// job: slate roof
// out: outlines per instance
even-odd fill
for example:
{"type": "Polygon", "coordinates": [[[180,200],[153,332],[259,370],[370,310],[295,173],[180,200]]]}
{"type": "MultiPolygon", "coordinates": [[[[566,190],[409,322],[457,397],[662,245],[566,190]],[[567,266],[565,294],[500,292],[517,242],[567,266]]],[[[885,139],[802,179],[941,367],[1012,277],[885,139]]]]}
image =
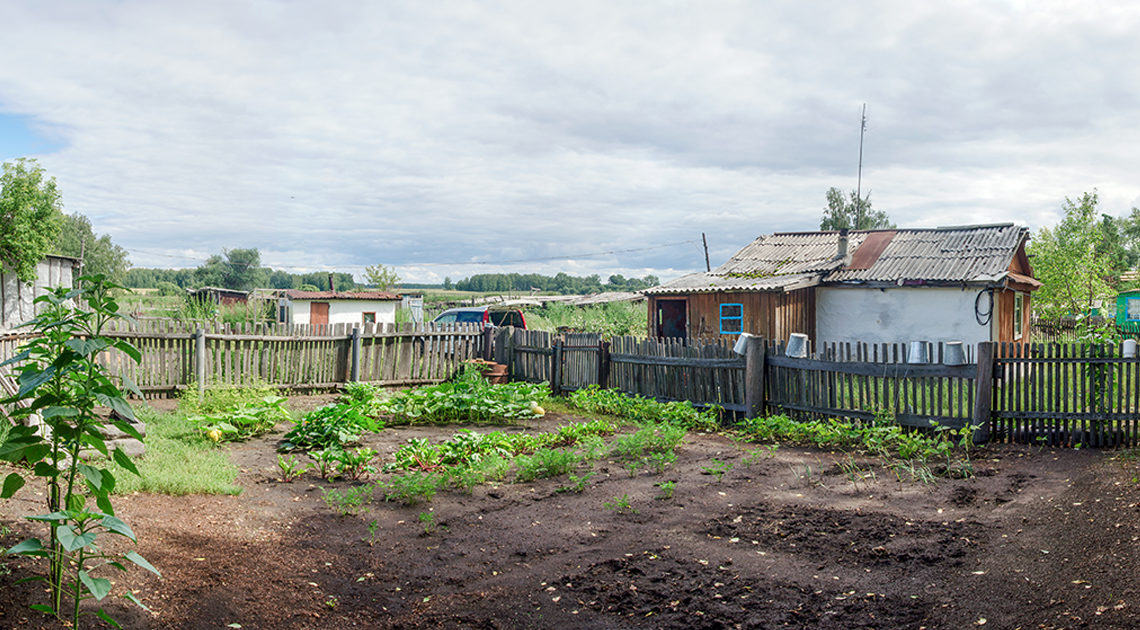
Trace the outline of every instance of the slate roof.
{"type": "Polygon", "coordinates": [[[648,294],[659,294],[728,291],[787,291],[822,284],[1000,284],[1010,273],[1008,269],[1020,246],[1029,236],[1028,229],[1010,224],[887,230],[850,231],[846,258],[838,258],[838,231],[782,233],[761,236],[739,251],[726,262],[711,272],[690,274],[644,291],[648,294]]]}

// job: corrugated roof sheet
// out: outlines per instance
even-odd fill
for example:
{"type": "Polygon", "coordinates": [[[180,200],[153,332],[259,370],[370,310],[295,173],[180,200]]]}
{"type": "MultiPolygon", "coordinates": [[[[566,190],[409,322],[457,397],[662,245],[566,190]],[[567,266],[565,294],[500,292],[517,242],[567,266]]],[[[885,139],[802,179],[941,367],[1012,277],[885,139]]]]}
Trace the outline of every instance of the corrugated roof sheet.
{"type": "Polygon", "coordinates": [[[1028,229],[1010,224],[1003,225],[958,227],[930,229],[900,229],[873,264],[865,269],[839,268],[825,276],[824,283],[921,281],[926,282],[989,282],[1004,276],[1022,241],[1028,237],[1028,229]]]}
{"type": "Polygon", "coordinates": [[[788,291],[817,285],[820,281],[820,274],[816,272],[801,274],[771,276],[760,278],[753,278],[726,276],[713,272],[690,274],[644,291],[647,295],[727,291],[788,291]]]}
{"type": "Polygon", "coordinates": [[[285,295],[292,300],[328,300],[332,299],[343,300],[367,300],[382,301],[401,300],[400,296],[392,293],[375,291],[371,292],[308,291],[288,290],[285,295]]]}
{"type": "Polygon", "coordinates": [[[761,236],[738,252],[728,261],[711,272],[691,274],[644,291],[649,294],[725,291],[786,291],[824,283],[925,283],[998,282],[1006,276],[1009,266],[1021,243],[1028,238],[1028,229],[1010,224],[893,230],[893,238],[882,238],[883,231],[850,231],[846,260],[837,259],[839,235],[836,231],[820,232],[779,233],[761,236]],[[863,243],[869,241],[869,246],[881,251],[856,255],[863,243]],[[859,258],[859,269],[847,267],[852,258],[859,258]]]}

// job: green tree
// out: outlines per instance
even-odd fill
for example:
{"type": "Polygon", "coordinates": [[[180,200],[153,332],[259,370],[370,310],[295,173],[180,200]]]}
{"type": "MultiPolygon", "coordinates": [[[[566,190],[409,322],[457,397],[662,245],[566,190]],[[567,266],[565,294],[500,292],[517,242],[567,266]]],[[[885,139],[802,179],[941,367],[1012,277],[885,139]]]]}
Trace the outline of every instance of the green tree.
{"type": "Polygon", "coordinates": [[[819,230],[858,229],[885,229],[894,228],[895,224],[890,221],[886,212],[873,210],[869,193],[861,199],[855,191],[851,191],[849,199],[845,197],[840,189],[833,187],[826,192],[827,206],[823,211],[819,230]]]}
{"type": "Polygon", "coordinates": [[[1113,263],[1110,257],[1104,256],[1102,251],[1105,246],[1105,231],[1101,227],[1097,210],[1098,196],[1095,192],[1084,194],[1075,201],[1066,197],[1063,219],[1054,228],[1042,227],[1030,242],[1029,253],[1033,256],[1034,276],[1044,284],[1034,295],[1034,308],[1048,318],[1057,318],[1067,315],[1079,315],[1087,313],[1101,302],[1111,298],[1114,292],[1110,282],[1114,275],[1113,263]]]}
{"type": "Polygon", "coordinates": [[[388,290],[396,286],[401,281],[394,268],[390,268],[380,264],[377,265],[366,267],[364,274],[367,284],[374,286],[381,290],[388,290]]]}
{"type": "Polygon", "coordinates": [[[211,286],[243,291],[249,290],[260,284],[266,284],[268,278],[260,265],[260,254],[257,248],[224,250],[224,256],[216,255],[209,257],[205,263],[194,270],[195,283],[199,286],[211,286]]]}
{"type": "Polygon", "coordinates": [[[45,173],[35,160],[22,158],[13,163],[5,162],[0,177],[0,267],[12,269],[23,282],[32,282],[36,277],[36,266],[51,250],[62,224],[62,203],[54,178],[45,178],[45,173]]]}
{"type": "Polygon", "coordinates": [[[75,258],[83,258],[83,274],[102,274],[117,283],[123,280],[130,265],[127,251],[112,242],[109,235],[96,236],[88,218],[78,212],[63,217],[62,226],[54,247],[54,253],[75,258]]]}
{"type": "Polygon", "coordinates": [[[453,286],[450,277],[445,277],[443,283],[442,288],[445,290],[452,290],[453,286]]]}

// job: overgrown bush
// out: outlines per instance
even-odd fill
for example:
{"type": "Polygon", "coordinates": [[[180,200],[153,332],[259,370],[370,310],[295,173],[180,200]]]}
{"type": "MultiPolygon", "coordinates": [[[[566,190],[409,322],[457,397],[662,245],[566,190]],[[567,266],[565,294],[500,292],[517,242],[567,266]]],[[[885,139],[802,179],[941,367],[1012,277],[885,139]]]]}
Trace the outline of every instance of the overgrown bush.
{"type": "Polygon", "coordinates": [[[556,332],[561,329],[579,332],[592,332],[601,333],[605,339],[626,335],[643,336],[647,329],[647,307],[645,302],[615,302],[581,307],[553,302],[542,307],[527,309],[524,313],[529,329],[556,332]]]}

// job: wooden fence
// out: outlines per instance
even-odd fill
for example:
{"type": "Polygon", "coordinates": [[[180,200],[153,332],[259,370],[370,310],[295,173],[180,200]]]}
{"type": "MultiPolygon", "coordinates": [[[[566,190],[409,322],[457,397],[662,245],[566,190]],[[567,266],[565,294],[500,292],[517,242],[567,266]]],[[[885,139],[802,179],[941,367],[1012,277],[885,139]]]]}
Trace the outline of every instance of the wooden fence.
{"type": "MultiPolygon", "coordinates": [[[[287,389],[314,390],[335,388],[353,380],[393,386],[433,383],[448,379],[464,360],[484,357],[490,338],[478,324],[405,324],[400,326],[368,324],[358,327],[343,325],[205,325],[201,328],[172,321],[150,320],[120,325],[106,332],[107,337],[127,339],[141,352],[141,362],[135,363],[119,350],[104,352],[99,360],[113,375],[129,377],[146,395],[170,395],[194,384],[229,384],[263,383],[287,389]]],[[[15,354],[19,339],[0,337],[0,361],[15,354]]]]}

